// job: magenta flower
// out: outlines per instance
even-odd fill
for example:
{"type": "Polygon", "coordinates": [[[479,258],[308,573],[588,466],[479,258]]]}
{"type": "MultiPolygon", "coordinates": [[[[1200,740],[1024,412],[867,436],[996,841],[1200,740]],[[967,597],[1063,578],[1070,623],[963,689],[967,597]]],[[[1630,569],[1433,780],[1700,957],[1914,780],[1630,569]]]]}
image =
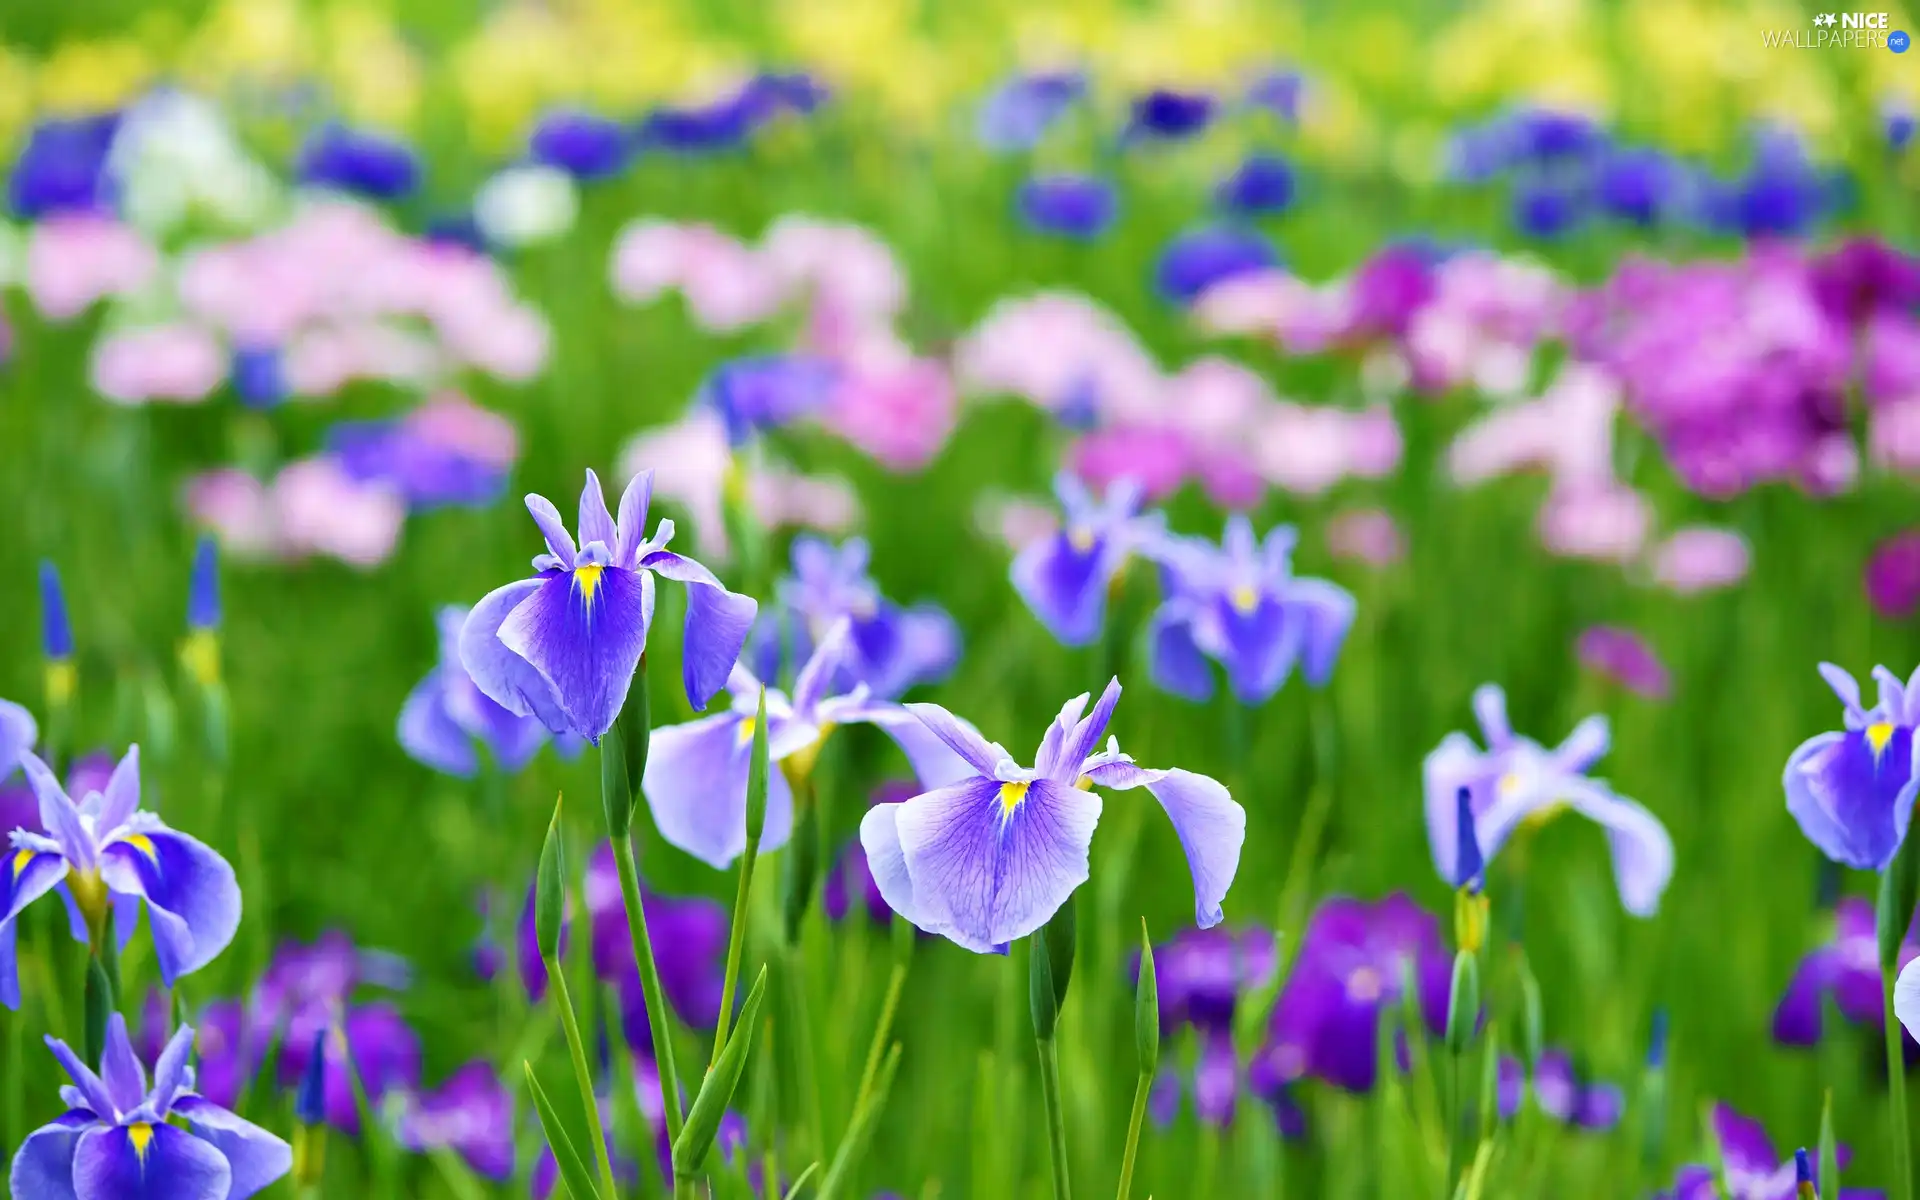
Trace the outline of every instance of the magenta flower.
{"type": "Polygon", "coordinates": [[[1671,690],[1671,679],[1668,670],[1650,645],[1633,630],[1617,626],[1595,625],[1584,630],[1576,640],[1576,655],[1584,667],[1643,697],[1654,699],[1667,699],[1671,690]]]}
{"type": "Polygon", "coordinates": [[[1863,586],[1869,601],[1880,614],[1889,619],[1900,619],[1911,615],[1920,601],[1920,531],[1905,531],[1882,541],[1874,550],[1865,568],[1863,586]]]}

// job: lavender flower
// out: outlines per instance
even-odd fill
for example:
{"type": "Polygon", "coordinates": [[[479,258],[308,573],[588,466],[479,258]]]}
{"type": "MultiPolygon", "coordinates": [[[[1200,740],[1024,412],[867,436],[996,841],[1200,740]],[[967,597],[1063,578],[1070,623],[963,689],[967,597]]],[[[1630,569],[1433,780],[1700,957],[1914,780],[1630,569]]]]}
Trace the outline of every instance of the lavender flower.
{"type": "Polygon", "coordinates": [[[1221,903],[1236,871],[1245,834],[1245,813],[1219,782],[1184,770],[1142,770],[1110,739],[1105,751],[1096,752],[1122,690],[1115,678],[1086,717],[1088,694],[1069,701],[1044,736],[1031,769],[1018,766],[1001,746],[986,741],[976,728],[935,704],[908,704],[907,709],[967,764],[970,776],[902,803],[875,806],[861,822],[861,839],[882,894],[893,909],[918,927],[984,954],[1042,927],[1088,875],[1088,849],[1103,806],[1090,787],[1147,787],[1166,811],[1182,843],[1194,879],[1196,923],[1207,928],[1222,920],[1221,903]]]}
{"type": "Polygon", "coordinates": [[[802,665],[839,621],[849,621],[849,646],[829,686],[844,692],[862,684],[875,699],[894,699],[913,686],[939,681],[953,669],[960,655],[960,633],[951,616],[938,605],[927,603],[904,607],[885,597],[869,573],[870,550],[864,538],[849,538],[837,548],[824,539],[804,534],[795,538],[790,551],[791,573],[776,584],[781,609],[756,626],[754,660],[764,678],[776,678],[785,662],[802,665]]]}
{"type": "Polygon", "coordinates": [[[1093,642],[1102,631],[1108,594],[1130,556],[1157,548],[1164,533],[1164,519],[1157,513],[1140,515],[1141,489],[1127,481],[1110,485],[1104,498],[1097,501],[1084,484],[1071,473],[1061,472],[1055,476],[1054,489],[1066,518],[1060,531],[1022,547],[1012,564],[1012,584],[1033,613],[1061,643],[1074,647],[1093,642]]]}
{"type": "MultiPolygon", "coordinates": [[[[1793,1200],[1798,1195],[1795,1162],[1782,1160],[1762,1125],[1723,1102],[1716,1104],[1711,1118],[1725,1179],[1727,1200],[1793,1200]]],[[[1663,1194],[1664,1200],[1712,1200],[1721,1195],[1711,1167],[1691,1165],[1681,1168],[1671,1195],[1663,1194]]],[[[1838,1200],[1884,1200],[1884,1192],[1876,1189],[1842,1188],[1838,1200]]],[[[1842,1170],[1851,1159],[1851,1149],[1843,1143],[1836,1147],[1836,1157],[1842,1170]]]]}
{"type": "Polygon", "coordinates": [[[983,146],[996,152],[1031,149],[1046,133],[1086,92],[1086,80],[1076,73],[1053,73],[1016,77],[1003,84],[988,96],[980,108],[976,121],[976,136],[983,146]]]}
{"type": "Polygon", "coordinates": [[[738,656],[757,609],[755,600],[729,592],[702,564],[665,549],[674,532],[671,520],[661,520],[652,539],[641,539],[654,475],[649,469],[636,475],[621,498],[619,522],[608,513],[598,478],[589,469],[579,508],[579,549],[552,503],[543,497],[529,494],[526,501],[549,551],[532,560],[537,576],[489,592],[471,612],[460,636],[460,657],[480,691],[516,716],[536,716],[554,733],[574,732],[597,744],[619,713],[645,645],[653,611],[655,574],[690,585],[682,668],[687,696],[700,708],[722,687],[738,656]]]}
{"type": "Polygon", "coordinates": [[[1057,173],[1032,176],[1022,184],[1016,195],[1016,210],[1024,222],[1034,230],[1080,240],[1094,240],[1110,228],[1118,213],[1118,194],[1112,183],[1095,176],[1072,173],[1057,173]]]}
{"type": "Polygon", "coordinates": [[[156,1061],[152,1082],[129,1041],[124,1018],[116,1012],[109,1020],[99,1074],[89,1069],[65,1043],[49,1036],[45,1041],[74,1084],[60,1089],[69,1111],[27,1137],[13,1156],[9,1185],[13,1196],[97,1200],[126,1197],[166,1197],[170,1200],[246,1200],[287,1174],[293,1161],[290,1145],[193,1091],[196,1073],[187,1063],[195,1041],[192,1027],[178,1029],[156,1061]],[[185,1120],[185,1129],[169,1118],[185,1120]]]}
{"type": "Polygon", "coordinates": [[[1510,1056],[1503,1056],[1498,1064],[1497,1091],[1498,1110],[1502,1119],[1513,1118],[1529,1092],[1541,1111],[1566,1125],[1589,1132],[1606,1132],[1618,1125],[1625,1113],[1625,1094],[1618,1084],[1585,1081],[1575,1070],[1571,1057],[1561,1050],[1549,1050],[1542,1054],[1529,1085],[1522,1062],[1510,1056]]]}
{"type": "MultiPolygon", "coordinates": [[[[1814,1046],[1823,1035],[1825,999],[1830,995],[1845,1020],[1879,1031],[1884,1029],[1885,1015],[1873,903],[1857,897],[1846,897],[1837,902],[1833,939],[1804,956],[1775,1009],[1772,1027],[1775,1040],[1785,1045],[1814,1046]]],[[[1920,955],[1920,948],[1909,931],[1902,943],[1898,961],[1902,968],[1920,955]]],[[[1910,1037],[1906,1043],[1910,1053],[1920,1049],[1910,1037]]]]}
{"type": "Polygon", "coordinates": [[[501,1183],[512,1179],[515,1164],[513,1099],[500,1082],[491,1064],[474,1060],[457,1069],[439,1088],[409,1097],[400,1120],[398,1135],[403,1145],[420,1152],[444,1147],[455,1150],[477,1174],[501,1183]]]}
{"type": "MultiPolygon", "coordinates": [[[[481,766],[476,744],[486,749],[489,759],[503,771],[519,772],[547,740],[547,728],[537,717],[514,714],[481,691],[459,658],[459,640],[470,611],[462,606],[445,606],[439,612],[440,658],[435,668],[409,693],[398,720],[398,738],[409,755],[435,770],[461,777],[472,777],[481,766]]],[[[569,734],[560,735],[565,749],[577,749],[579,742],[569,734]]]]}
{"type": "Polygon", "coordinates": [[[1879,702],[1873,709],[1863,709],[1858,685],[1851,675],[1831,663],[1821,663],[1818,671],[1844,704],[1844,732],[1822,733],[1802,743],[1790,756],[1783,775],[1788,810],[1800,824],[1803,834],[1831,859],[1849,867],[1884,870],[1905,838],[1920,777],[1913,768],[1920,749],[1914,737],[1914,725],[1920,722],[1920,670],[1904,685],[1883,666],[1875,666],[1872,676],[1880,685],[1879,702]]]}

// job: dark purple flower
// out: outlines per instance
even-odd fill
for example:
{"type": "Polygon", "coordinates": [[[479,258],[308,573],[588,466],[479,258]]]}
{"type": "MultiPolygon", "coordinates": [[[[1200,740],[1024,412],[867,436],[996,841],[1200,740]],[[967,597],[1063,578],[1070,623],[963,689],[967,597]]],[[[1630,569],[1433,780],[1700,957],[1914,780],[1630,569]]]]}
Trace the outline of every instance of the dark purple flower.
{"type": "Polygon", "coordinates": [[[1648,643],[1632,630],[1617,626],[1596,625],[1586,628],[1576,640],[1576,656],[1583,666],[1641,696],[1653,699],[1666,699],[1670,694],[1671,682],[1668,670],[1648,643]]]}
{"type": "MultiPolygon", "coordinates": [[[[651,935],[665,999],[680,1019],[696,1029],[710,1029],[716,1024],[723,985],[730,922],[727,908],[707,897],[670,897],[642,889],[642,904],[651,935]]],[[[584,891],[591,921],[591,956],[596,977],[615,986],[622,1003],[623,1028],[630,1046],[646,1051],[652,1044],[612,847],[603,841],[589,858],[584,891]]]]}
{"type": "Polygon", "coordinates": [[[1920,745],[1913,734],[1920,719],[1920,668],[1905,685],[1882,665],[1872,673],[1880,688],[1878,705],[1863,709],[1858,685],[1851,675],[1831,663],[1821,663],[1818,670],[1842,702],[1844,730],[1815,735],[1793,751],[1782,775],[1788,809],[1800,825],[1804,835],[1832,860],[1857,869],[1884,870],[1906,836],[1920,776],[1914,768],[1920,745]]]}
{"type": "Polygon", "coordinates": [[[1105,233],[1112,224],[1118,212],[1117,191],[1111,183],[1096,176],[1074,173],[1056,173],[1031,177],[1022,184],[1016,196],[1016,211],[1027,225],[1037,231],[1080,240],[1092,240],[1105,233]]]}
{"type": "Polygon", "coordinates": [[[635,140],[627,127],[616,121],[578,109],[558,109],[542,116],[529,137],[529,158],[556,168],[581,181],[603,179],[619,173],[630,162],[635,140]]]}
{"type": "Polygon", "coordinates": [[[1347,324],[1347,337],[1356,339],[1403,338],[1418,313],[1430,302],[1436,292],[1435,255],[1429,248],[1409,241],[1387,246],[1368,258],[1353,275],[1350,287],[1350,313],[1347,324]]]}
{"type": "Polygon", "coordinates": [[[415,190],[422,174],[419,160],[412,149],[397,139],[369,131],[353,129],[339,124],[329,124],[313,133],[301,150],[297,174],[303,183],[325,186],[383,201],[398,199],[415,190]]]}
{"type": "MultiPolygon", "coordinates": [[[[1188,928],[1154,949],[1161,1029],[1167,1035],[1186,1025],[1213,1032],[1230,1032],[1239,997],[1268,986],[1278,965],[1277,943],[1272,931],[1256,927],[1237,930],[1218,927],[1210,929],[1188,928]]],[[[1137,979],[1139,957],[1136,953],[1132,970],[1137,979]]]]}
{"type": "Polygon", "coordinates": [[[1875,238],[1852,238],[1815,259],[1811,265],[1813,289],[1822,306],[1837,320],[1857,327],[1879,312],[1910,313],[1920,302],[1920,260],[1875,238]]]}
{"type": "Polygon", "coordinates": [[[1171,302],[1187,305],[1212,285],[1241,274],[1273,268],[1279,264],[1279,255],[1270,242],[1258,232],[1232,225],[1212,225],[1191,229],[1176,236],[1164,249],[1155,268],[1155,283],[1160,294],[1171,302]]]}
{"type": "Polygon", "coordinates": [[[1215,203],[1231,214],[1251,216],[1276,214],[1287,209],[1293,201],[1295,190],[1294,171],[1285,159],[1271,153],[1257,153],[1249,156],[1215,188],[1215,203]]]}
{"type": "Polygon", "coordinates": [[[501,1183],[510,1180],[514,1172],[514,1103],[489,1063],[475,1060],[459,1068],[438,1088],[408,1098],[399,1129],[399,1141],[416,1152],[448,1147],[458,1152],[477,1174],[501,1183]]]}
{"type": "Polygon", "coordinates": [[[108,154],[119,127],[120,113],[108,113],[74,118],[44,120],[33,127],[9,177],[8,198],[16,218],[31,222],[60,212],[94,212],[110,204],[109,183],[105,170],[108,154]]]}
{"type": "MultiPolygon", "coordinates": [[[[1712,1115],[1713,1137],[1719,1148],[1727,1200],[1793,1200],[1799,1194],[1795,1162],[1782,1160],[1760,1122],[1744,1116],[1723,1102],[1716,1105],[1712,1115]]],[[[1712,1168],[1692,1165],[1682,1168],[1676,1178],[1674,1191],[1663,1200],[1713,1200],[1721,1194],[1712,1168]]],[[[1884,1200],[1884,1193],[1876,1189],[1841,1188],[1838,1200],[1884,1200]]],[[[1843,1143],[1836,1147],[1837,1162],[1843,1170],[1851,1158],[1850,1147],[1843,1143]]]]}
{"type": "Polygon", "coordinates": [[[1054,73],[1014,77],[992,92],[981,105],[975,125],[977,139],[989,149],[1002,152],[1029,149],[1038,143],[1052,125],[1086,93],[1085,78],[1076,73],[1054,73]]]}
{"type": "Polygon", "coordinates": [[[1907,618],[1920,604],[1920,531],[1907,531],[1892,536],[1876,546],[1864,570],[1863,586],[1869,601],[1878,613],[1891,620],[1907,618]]]}
{"type": "Polygon", "coordinates": [[[1373,903],[1338,897],[1323,902],[1312,916],[1271,1019],[1267,1041],[1250,1066],[1253,1090],[1266,1096],[1306,1076],[1316,1076],[1354,1093],[1369,1092],[1375,1082],[1381,1016],[1400,1003],[1404,983],[1411,972],[1425,1024],[1436,1037],[1445,1029],[1451,977],[1451,955],[1443,948],[1438,920],[1402,892],[1373,903]]]}
{"type": "MultiPolygon", "coordinates": [[[[1874,906],[1863,898],[1845,897],[1836,904],[1832,939],[1803,957],[1776,1008],[1771,1026],[1775,1040],[1786,1045],[1815,1046],[1823,1036],[1825,1001],[1830,995],[1844,1020],[1876,1030],[1884,1030],[1885,1018],[1874,906]]],[[[1920,955],[1911,927],[1902,942],[1898,963],[1903,967],[1920,955]]],[[[1910,1036],[1904,1040],[1910,1054],[1920,1050],[1910,1036]]]]}
{"type": "Polygon", "coordinates": [[[1645,227],[1658,223],[1675,204],[1684,183],[1684,174],[1673,160],[1659,149],[1635,147],[1611,150],[1602,157],[1596,168],[1593,184],[1594,199],[1603,212],[1617,219],[1645,227]]]}
{"type": "Polygon", "coordinates": [[[9,1183],[12,1196],[58,1200],[62,1197],[166,1198],[170,1200],[245,1200],[273,1184],[291,1170],[291,1146],[196,1092],[190,1059],[195,1033],[189,1026],[176,1031],[156,1061],[152,1080],[131,1046],[123,1016],[112,1014],[97,1075],[63,1042],[48,1036],[47,1044],[73,1083],[61,1092],[69,1110],[22,1141],[12,1160],[9,1183]]]}
{"type": "Polygon", "coordinates": [[[293,1015],[281,1044],[277,1074],[283,1086],[296,1086],[308,1072],[316,1045],[322,1054],[322,1104],[328,1125],[354,1136],[360,1132],[359,1115],[353,1089],[354,1075],[364,1090],[369,1107],[377,1111],[388,1093],[417,1091],[421,1070],[420,1040],[395,1007],[381,1002],[340,1009],[314,1004],[293,1015]]]}
{"type": "Polygon", "coordinates": [[[1128,132],[1131,137],[1165,140],[1183,140],[1199,134],[1211,123],[1217,108],[1214,98],[1203,93],[1192,93],[1163,88],[1153,90],[1136,97],[1132,103],[1128,132]]]}

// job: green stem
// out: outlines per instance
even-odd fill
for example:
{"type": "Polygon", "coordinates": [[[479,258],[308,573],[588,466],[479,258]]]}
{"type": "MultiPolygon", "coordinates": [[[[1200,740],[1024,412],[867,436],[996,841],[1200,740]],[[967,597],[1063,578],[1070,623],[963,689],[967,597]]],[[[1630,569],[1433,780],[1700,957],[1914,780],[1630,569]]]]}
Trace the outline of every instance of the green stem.
{"type": "Polygon", "coordinates": [[[748,918],[751,883],[758,850],[758,839],[750,836],[741,860],[718,1017],[708,1071],[714,1069],[726,1044],[748,918]]]}
{"type": "Polygon", "coordinates": [[[1891,1193],[1893,1200],[1912,1200],[1912,1165],[1909,1122],[1907,1108],[1905,1069],[1901,1034],[1902,1026],[1894,1011],[1895,970],[1885,969],[1883,973],[1884,1024],[1889,1080],[1889,1095],[1893,1138],[1895,1183],[1891,1193]]]}
{"type": "Polygon", "coordinates": [[[664,997],[641,899],[630,836],[612,838],[623,901],[641,980],[654,1056],[659,1069],[665,1118],[670,1143],[678,1139],[684,1120],[664,997]]]}
{"type": "Polygon", "coordinates": [[[612,1166],[585,1048],[571,1003],[564,973],[557,958],[550,954],[544,957],[555,1007],[560,1017],[584,1108],[584,1113],[604,1191],[608,1198],[618,1197],[619,1192],[612,1166]]]}
{"type": "Polygon", "coordinates": [[[1040,1066],[1041,1088],[1050,1145],[1054,1200],[1069,1200],[1070,1195],[1064,1114],[1061,1102],[1056,1047],[1051,1039],[1036,1039],[1040,1066]]]}
{"type": "Polygon", "coordinates": [[[1138,1144],[1147,1108],[1152,1082],[1150,1073],[1142,1072],[1138,1078],[1133,1103],[1117,1192],[1117,1200],[1129,1200],[1131,1186],[1136,1160],[1138,1144]]]}
{"type": "Polygon", "coordinates": [[[798,944],[788,946],[783,976],[786,984],[789,1013],[793,1031],[789,1041],[793,1048],[793,1060],[801,1115],[807,1139],[807,1154],[822,1155],[825,1148],[820,1123],[821,1104],[813,1053],[812,1034],[804,966],[798,944]]]}
{"type": "Polygon", "coordinates": [[[896,962],[892,968],[879,1019],[866,1061],[854,1106],[856,1115],[867,1100],[878,1072],[884,1049],[887,1043],[908,972],[908,965],[904,962],[896,962]]]}

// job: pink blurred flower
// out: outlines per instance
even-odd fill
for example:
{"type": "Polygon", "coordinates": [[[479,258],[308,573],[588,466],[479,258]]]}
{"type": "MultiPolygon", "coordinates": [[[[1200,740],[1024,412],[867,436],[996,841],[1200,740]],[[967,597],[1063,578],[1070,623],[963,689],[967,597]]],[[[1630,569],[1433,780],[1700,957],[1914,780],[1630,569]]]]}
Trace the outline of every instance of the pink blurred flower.
{"type": "Polygon", "coordinates": [[[1403,449],[1398,426],[1385,406],[1357,412],[1326,406],[1306,406],[1283,402],[1273,405],[1265,415],[1253,447],[1253,460],[1264,479],[1284,489],[1299,495],[1319,495],[1347,477],[1378,478],[1391,474],[1398,466],[1403,449]]]}
{"type": "Polygon", "coordinates": [[[1650,645],[1634,631],[1620,626],[1595,625],[1585,629],[1576,640],[1576,655],[1583,666],[1643,697],[1665,700],[1671,693],[1670,673],[1650,645]]]}
{"type": "Polygon", "coordinates": [[[807,477],[776,466],[767,466],[752,474],[748,483],[749,498],[756,516],[766,528],[803,528],[829,534],[844,534],[858,523],[860,512],[858,498],[846,481],[836,478],[807,477]]]}
{"type": "Polygon", "coordinates": [[[464,456],[500,468],[510,467],[517,459],[519,450],[518,433],[512,421],[501,415],[475,405],[462,394],[452,391],[439,393],[406,415],[404,422],[410,431],[434,444],[458,451],[464,456]]]}
{"type": "Polygon", "coordinates": [[[1129,329],[1110,312],[1084,296],[1067,292],[1048,292],[1020,299],[999,301],[967,335],[956,352],[957,374],[965,391],[977,395],[1011,394],[1053,412],[1118,422],[1148,420],[1161,415],[1164,384],[1160,370],[1129,329]]]}
{"type": "Polygon", "coordinates": [[[894,364],[853,369],[839,382],[822,422],[895,473],[923,469],[941,449],[954,428],[957,406],[953,386],[942,362],[918,357],[894,364]]]}
{"type": "Polygon", "coordinates": [[[204,328],[186,322],[113,331],[102,336],[92,348],[89,373],[92,389],[108,399],[125,405],[156,401],[191,403],[202,401],[221,384],[228,370],[228,355],[216,337],[204,328]]]}
{"type": "Polygon", "coordinates": [[[273,556],[278,550],[277,527],[267,489],[252,475],[236,468],[223,468],[195,476],[187,483],[184,499],[185,509],[195,522],[212,530],[226,550],[237,557],[255,559],[273,556]]]}
{"type": "Polygon", "coordinates": [[[1652,561],[1653,576],[1657,583],[1675,592],[1689,594],[1732,586],[1745,577],[1750,566],[1750,550],[1744,538],[1731,531],[1705,526],[1689,526],[1676,531],[1655,549],[1652,561]]]}
{"type": "Polygon", "coordinates": [[[762,238],[761,251],[789,295],[809,295],[813,304],[831,306],[862,322],[888,322],[905,304],[908,284],[888,244],[860,225],[791,214],[777,219],[762,238]]]}
{"type": "Polygon", "coordinates": [[[1651,532],[1653,515],[1650,505],[1639,492],[1616,483],[1608,482],[1557,490],[1544,501],[1538,516],[1538,532],[1544,545],[1555,555],[1615,562],[1629,562],[1641,552],[1651,532]]]}
{"type": "Polygon", "coordinates": [[[286,347],[282,366],[286,383],[293,395],[312,397],[332,395],[347,383],[358,380],[372,380],[425,387],[438,377],[444,362],[432,338],[382,321],[364,321],[313,327],[302,332],[286,347]]]}
{"type": "Polygon", "coordinates": [[[1430,391],[1470,385],[1492,396],[1511,396],[1526,387],[1537,343],[1557,331],[1567,295],[1553,273],[1531,262],[1474,252],[1450,258],[1435,271],[1433,296],[1408,322],[1406,340],[1415,378],[1430,391]]]}
{"type": "Polygon", "coordinates": [[[685,271],[683,249],[687,241],[686,227],[676,222],[655,218],[641,218],[628,223],[617,236],[609,263],[610,284],[615,295],[631,303],[647,303],[680,286],[685,271]]]}
{"type": "Polygon", "coordinates": [[[1897,619],[1909,617],[1920,604],[1920,531],[1906,531],[1885,539],[1875,547],[1863,571],[1863,587],[1870,603],[1884,618],[1897,619]]]}
{"type": "Polygon", "coordinates": [[[33,227],[26,248],[25,285],[37,309],[51,321],[66,321],[78,316],[104,297],[137,294],[157,277],[159,262],[157,253],[139,232],[111,218],[85,214],[63,214],[47,218],[33,227]]]}
{"type": "Polygon", "coordinates": [[[1560,486],[1602,484],[1613,477],[1613,423],[1620,404],[1618,386],[1603,370],[1583,364],[1568,364],[1539,399],[1503,407],[1463,431],[1449,449],[1449,468],[1456,484],[1471,485],[1530,466],[1546,469],[1560,486]]]}
{"type": "Polygon", "coordinates": [[[1391,515],[1382,508],[1349,509],[1332,517],[1326,526],[1325,537],[1330,553],[1337,559],[1360,562],[1376,568],[1388,566],[1401,560],[1406,552],[1405,538],[1391,515]]]}
{"type": "Polygon", "coordinates": [[[792,292],[760,253],[711,227],[698,225],[685,228],[680,253],[680,273],[678,281],[691,315],[700,327],[710,332],[729,333],[757,324],[777,313],[792,292]]]}
{"type": "Polygon", "coordinates": [[[977,501],[974,512],[976,526],[982,535],[1016,553],[1029,544],[1050,536],[1060,527],[1057,504],[1020,497],[1010,497],[992,493],[983,493],[977,501]]]}
{"type": "Polygon", "coordinates": [[[1893,470],[1909,472],[1920,471],[1920,393],[1913,398],[1876,405],[1870,413],[1868,439],[1874,461],[1893,470]]]}
{"type": "Polygon", "coordinates": [[[1317,287],[1275,268],[1235,275],[1210,287],[1197,298],[1192,312],[1201,330],[1217,334],[1261,335],[1275,342],[1290,354],[1301,356],[1323,353],[1345,335],[1351,321],[1353,299],[1344,280],[1317,287]]]}
{"type": "Polygon", "coordinates": [[[272,486],[272,503],[281,551],[293,557],[324,553],[358,567],[371,567],[384,561],[392,554],[407,513],[403,498],[385,487],[359,483],[349,477],[330,459],[322,457],[295,462],[282,470],[272,486]]]}
{"type": "Polygon", "coordinates": [[[1131,479],[1140,486],[1148,499],[1162,499],[1178,490],[1194,466],[1191,449],[1178,433],[1163,427],[1137,425],[1108,427],[1082,436],[1073,443],[1067,454],[1067,468],[1093,490],[1100,491],[1123,479],[1131,479]]]}

